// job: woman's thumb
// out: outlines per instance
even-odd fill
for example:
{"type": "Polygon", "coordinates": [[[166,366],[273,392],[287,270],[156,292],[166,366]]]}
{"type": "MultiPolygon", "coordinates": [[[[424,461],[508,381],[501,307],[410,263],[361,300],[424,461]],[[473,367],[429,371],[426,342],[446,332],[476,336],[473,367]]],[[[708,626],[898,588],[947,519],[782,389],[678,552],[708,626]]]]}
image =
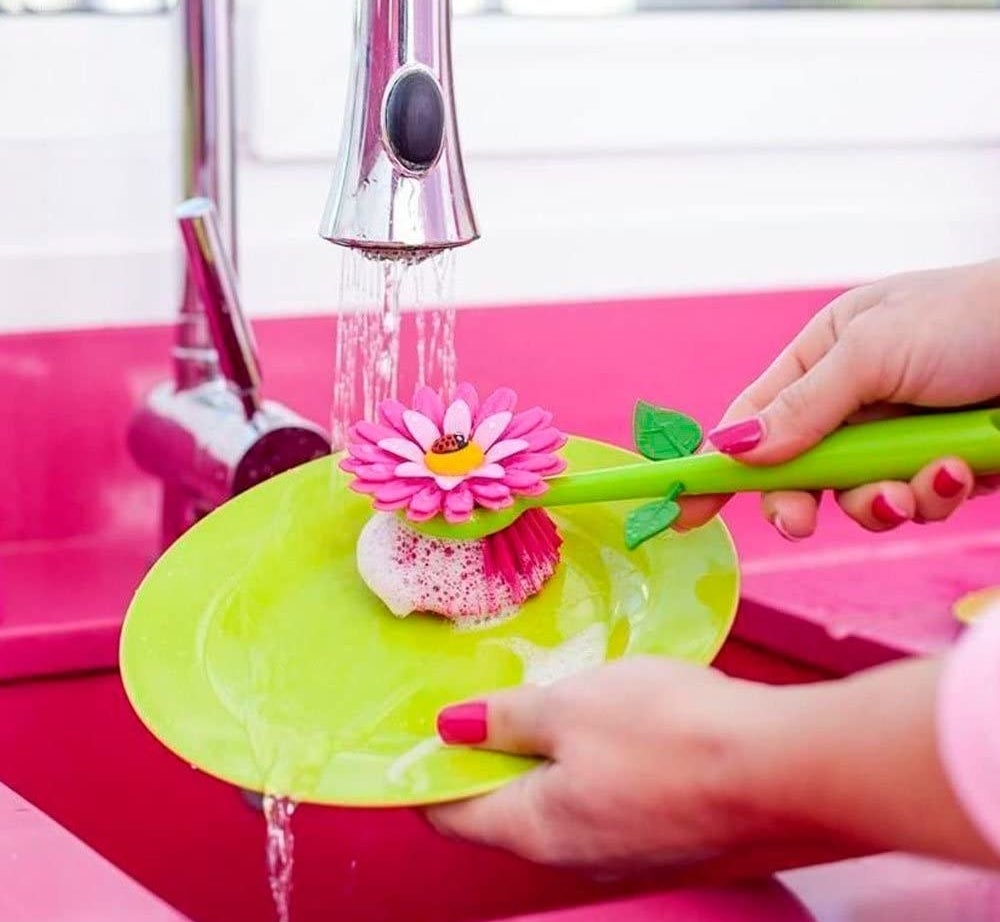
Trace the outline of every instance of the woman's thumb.
{"type": "Polygon", "coordinates": [[[544,690],[529,684],[492,695],[487,699],[464,702],[444,708],[439,714],[437,720],[438,735],[446,744],[477,747],[521,755],[551,756],[553,744],[549,709],[543,706],[544,690]]]}

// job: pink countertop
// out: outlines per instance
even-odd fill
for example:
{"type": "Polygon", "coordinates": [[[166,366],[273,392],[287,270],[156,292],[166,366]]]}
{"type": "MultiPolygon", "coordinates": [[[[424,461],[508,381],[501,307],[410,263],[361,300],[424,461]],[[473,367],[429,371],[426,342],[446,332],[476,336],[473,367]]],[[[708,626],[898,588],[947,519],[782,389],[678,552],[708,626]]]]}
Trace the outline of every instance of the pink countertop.
{"type": "Polygon", "coordinates": [[[39,811],[4,786],[0,784],[0,918],[5,922],[187,922],[184,918],[138,885],[39,811]]]}
{"type": "Polygon", "coordinates": [[[508,920],[511,922],[730,922],[900,922],[995,922],[1000,916],[1000,875],[989,875],[977,871],[899,855],[886,855],[808,868],[780,875],[773,882],[720,889],[686,890],[578,909],[508,920]]]}
{"type": "MultiPolygon", "coordinates": [[[[0,452],[5,468],[0,500],[0,681],[115,668],[120,622],[134,587],[156,555],[157,488],[133,467],[125,448],[124,431],[134,406],[165,373],[170,332],[162,327],[0,336],[0,452]]],[[[525,400],[545,403],[567,430],[627,445],[632,401],[640,397],[685,411],[711,425],[732,396],[833,292],[792,293],[533,307],[527,336],[522,307],[463,312],[459,321],[460,373],[484,389],[515,382],[525,400]]],[[[726,515],[741,552],[745,590],[736,635],[832,671],[846,671],[891,657],[943,649],[959,631],[948,610],[958,596],[996,581],[994,562],[1000,539],[994,502],[973,503],[949,524],[921,530],[911,526],[889,537],[863,535],[837,514],[825,516],[820,536],[804,545],[788,546],[760,521],[753,497],[734,501],[726,515]]],[[[795,899],[773,884],[708,892],[674,892],[606,907],[550,916],[553,922],[663,919],[814,919],[818,922],[890,922],[929,919],[1000,922],[997,878],[959,869],[884,856],[790,873],[780,878],[795,899]]],[[[0,838],[5,848],[0,900],[2,922],[117,919],[109,905],[126,906],[122,919],[180,919],[49,820],[0,787],[0,838]],[[42,884],[41,873],[64,867],[71,889],[42,884]]],[[[334,322],[326,317],[257,323],[267,393],[320,422],[326,422],[331,389],[334,322]]],[[[770,681],[805,677],[779,659],[732,643],[720,660],[748,676],[770,681]]],[[[7,772],[17,753],[0,756],[0,771],[7,772]]],[[[148,876],[160,873],[151,852],[148,876]]]]}
{"type": "MultiPolygon", "coordinates": [[[[133,408],[166,371],[170,331],[161,327],[3,336],[0,342],[0,451],[6,465],[0,495],[0,679],[114,666],[119,623],[133,588],[156,553],[157,486],[135,469],[125,449],[124,431],[133,408]]],[[[633,400],[640,397],[685,411],[710,426],[731,398],[834,292],[803,292],[473,310],[460,313],[457,336],[461,375],[486,388],[515,382],[524,398],[552,407],[563,429],[627,445],[633,400]]],[[[744,600],[736,635],[830,670],[843,672],[909,652],[939,651],[959,632],[948,610],[958,596],[995,581],[993,562],[1000,538],[994,501],[975,502],[946,525],[921,530],[911,525],[890,536],[866,536],[831,509],[814,541],[790,547],[760,521],[754,497],[740,497],[725,513],[740,548],[744,574],[744,600]]],[[[258,322],[266,392],[323,424],[327,419],[332,383],[333,319],[319,317],[258,322]]],[[[412,324],[404,326],[404,356],[412,354],[412,324]]],[[[402,387],[409,388],[413,370],[404,362],[402,387]]]]}

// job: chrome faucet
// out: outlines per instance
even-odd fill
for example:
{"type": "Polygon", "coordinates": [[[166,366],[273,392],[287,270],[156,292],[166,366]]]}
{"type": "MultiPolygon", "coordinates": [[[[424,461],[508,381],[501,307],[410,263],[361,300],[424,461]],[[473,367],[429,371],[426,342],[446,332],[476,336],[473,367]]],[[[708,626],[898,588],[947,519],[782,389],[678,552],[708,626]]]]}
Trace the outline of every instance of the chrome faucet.
{"type": "Polygon", "coordinates": [[[320,236],[335,243],[361,251],[373,257],[416,261],[439,251],[465,245],[479,236],[466,182],[458,134],[452,77],[450,0],[357,0],[352,71],[336,175],[321,224],[320,236]]]}
{"type": "MultiPolygon", "coordinates": [[[[233,69],[233,0],[184,0],[180,3],[184,60],[184,204],[177,214],[188,262],[173,354],[174,380],[158,386],[132,421],[128,442],[138,464],[163,482],[162,541],[169,544],[199,518],[230,497],[272,475],[331,452],[324,432],[280,405],[261,402],[255,348],[239,304],[236,276],[237,257],[233,69]]],[[[321,226],[321,237],[371,256],[412,262],[474,241],[479,235],[468,192],[459,142],[452,80],[450,0],[357,0],[352,72],[338,167],[321,226]]]]}
{"type": "Polygon", "coordinates": [[[183,0],[181,7],[184,59],[184,188],[187,199],[176,215],[186,255],[185,281],[173,351],[174,380],[157,386],[131,421],[127,442],[136,463],[163,483],[161,542],[165,547],[207,513],[226,500],[276,474],[330,453],[330,442],[321,429],[280,404],[261,400],[259,367],[252,333],[240,306],[236,273],[235,138],[232,55],[232,0],[183,0]]]}

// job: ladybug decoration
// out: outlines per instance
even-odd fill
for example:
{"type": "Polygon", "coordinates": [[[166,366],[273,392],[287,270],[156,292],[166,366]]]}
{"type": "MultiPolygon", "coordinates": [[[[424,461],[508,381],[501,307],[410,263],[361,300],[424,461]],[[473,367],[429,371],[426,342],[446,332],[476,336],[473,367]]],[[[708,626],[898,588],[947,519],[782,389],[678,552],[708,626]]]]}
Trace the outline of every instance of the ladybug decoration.
{"type": "Polygon", "coordinates": [[[449,435],[445,435],[436,440],[431,448],[431,452],[438,455],[451,454],[458,452],[467,447],[468,441],[465,436],[458,434],[453,434],[449,435]]]}

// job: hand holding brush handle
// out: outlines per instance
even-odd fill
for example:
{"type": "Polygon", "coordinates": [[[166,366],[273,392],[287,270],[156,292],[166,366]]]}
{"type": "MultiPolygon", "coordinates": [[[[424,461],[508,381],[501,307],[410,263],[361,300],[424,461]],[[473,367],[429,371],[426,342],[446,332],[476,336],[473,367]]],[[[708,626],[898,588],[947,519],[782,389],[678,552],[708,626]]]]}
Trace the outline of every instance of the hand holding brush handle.
{"type": "MultiPolygon", "coordinates": [[[[719,450],[748,465],[763,466],[787,461],[808,450],[845,423],[997,401],[1000,391],[1000,259],[978,265],[900,275],[846,292],[817,314],[762,375],[735,400],[708,439],[719,450]]],[[[909,521],[937,521],[947,518],[970,496],[995,489],[1000,483],[996,477],[975,478],[968,465],[953,457],[940,457],[909,478],[880,480],[840,493],[836,499],[843,510],[868,530],[884,531],[909,521]]],[[[811,534],[816,525],[819,498],[803,491],[775,491],[764,496],[763,513],[786,538],[801,539],[811,534]]],[[[700,525],[720,509],[726,497],[684,500],[680,527],[700,525]]]]}

